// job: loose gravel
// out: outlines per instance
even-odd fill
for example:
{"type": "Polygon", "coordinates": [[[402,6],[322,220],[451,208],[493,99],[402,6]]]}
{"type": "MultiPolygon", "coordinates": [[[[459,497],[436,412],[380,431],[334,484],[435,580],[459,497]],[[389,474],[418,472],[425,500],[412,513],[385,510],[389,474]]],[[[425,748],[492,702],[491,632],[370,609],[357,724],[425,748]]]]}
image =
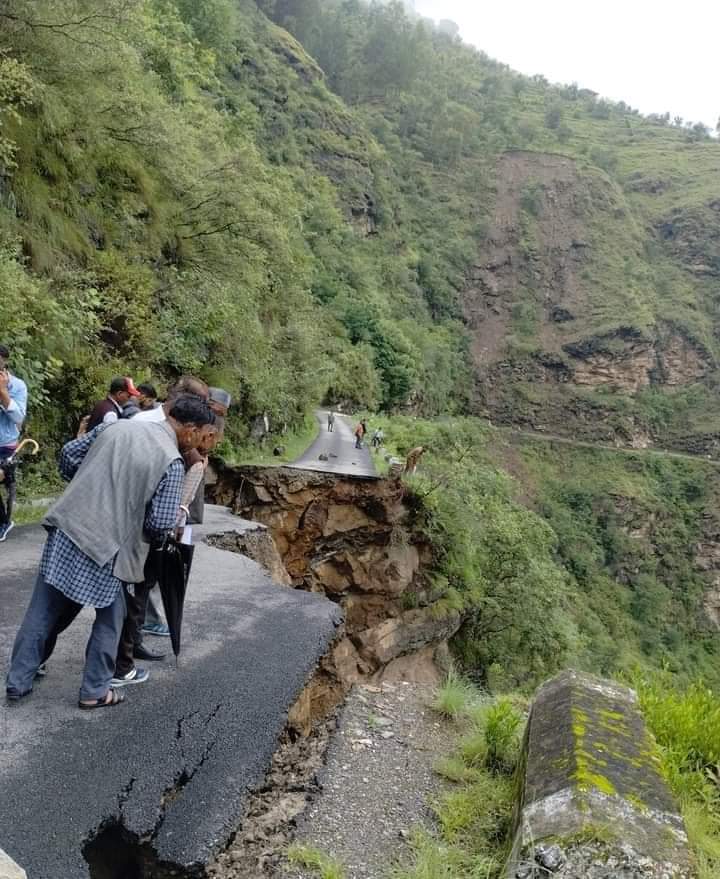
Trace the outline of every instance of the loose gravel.
{"type": "MultiPolygon", "coordinates": [[[[433,765],[452,750],[455,735],[450,727],[428,707],[434,696],[434,689],[425,685],[399,683],[354,688],[343,709],[323,769],[319,772],[320,793],[298,821],[296,843],[316,848],[341,863],[347,879],[386,879],[394,863],[408,854],[410,837],[414,828],[433,825],[430,803],[443,787],[443,782],[433,771],[433,765]]],[[[292,879],[315,879],[316,874],[286,864],[277,875],[292,879]]]]}

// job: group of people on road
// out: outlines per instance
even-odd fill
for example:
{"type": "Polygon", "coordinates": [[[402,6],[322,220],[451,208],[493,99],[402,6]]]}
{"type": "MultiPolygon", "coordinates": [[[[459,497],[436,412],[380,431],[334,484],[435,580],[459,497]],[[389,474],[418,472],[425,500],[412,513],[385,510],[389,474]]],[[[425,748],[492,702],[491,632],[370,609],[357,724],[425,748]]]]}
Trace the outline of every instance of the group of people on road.
{"type": "MultiPolygon", "coordinates": [[[[427,450],[425,446],[415,446],[407,454],[403,470],[404,474],[412,475],[416,473],[421,458],[427,450]]],[[[361,450],[364,446],[364,442],[369,430],[366,419],[362,418],[356,424],[353,433],[355,440],[355,448],[361,450]]],[[[382,427],[378,427],[373,432],[371,439],[371,446],[374,451],[379,451],[385,442],[385,434],[382,427]]],[[[327,414],[327,432],[333,432],[336,418],[334,410],[329,410],[327,414]]]]}
{"type": "MultiPolygon", "coordinates": [[[[107,395],[81,423],[77,436],[63,446],[59,458],[60,475],[70,484],[42,519],[47,535],[31,600],[14,642],[6,684],[7,699],[16,702],[32,693],[35,678],[44,676],[58,637],[86,606],[94,608],[95,618],[87,645],[85,664],[78,704],[84,711],[121,704],[125,685],[146,681],[149,675],[134,660],[160,660],[164,656],[145,649],[142,630],[157,634],[170,634],[156,612],[146,620],[146,610],[153,607],[149,594],[157,580],[158,547],[170,539],[188,542],[192,523],[202,521],[204,475],[209,454],[221,439],[231,398],[222,388],[211,388],[195,376],[184,376],[170,386],[164,403],[158,404],[155,389],[149,384],[135,386],[130,377],[113,378],[107,395]]],[[[27,408],[26,385],[8,371],[9,349],[0,344],[0,480],[4,463],[17,447],[27,408]]]]}
{"type": "MultiPolygon", "coordinates": [[[[368,427],[365,419],[361,419],[356,426],[354,430],[355,442],[355,448],[359,449],[363,448],[363,443],[368,433],[368,427]]],[[[374,430],[371,440],[371,446],[376,451],[380,449],[384,441],[384,430],[379,427],[374,430]]]]}
{"type": "MultiPolygon", "coordinates": [[[[353,434],[355,438],[355,449],[362,449],[365,438],[368,432],[368,427],[366,419],[361,419],[354,428],[353,434]]],[[[384,433],[382,428],[378,428],[374,431],[371,442],[373,450],[377,450],[382,446],[384,439],[384,433]]],[[[327,428],[328,432],[333,432],[336,418],[334,410],[329,410],[327,416],[327,428]]]]}

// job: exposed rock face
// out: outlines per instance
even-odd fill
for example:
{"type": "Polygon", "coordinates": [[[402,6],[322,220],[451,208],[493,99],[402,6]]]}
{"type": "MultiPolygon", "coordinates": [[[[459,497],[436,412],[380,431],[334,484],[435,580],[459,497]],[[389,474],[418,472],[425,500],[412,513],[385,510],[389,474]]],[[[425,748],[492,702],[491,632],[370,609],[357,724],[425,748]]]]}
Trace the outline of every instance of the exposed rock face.
{"type": "Polygon", "coordinates": [[[438,618],[435,614],[432,607],[408,611],[397,617],[386,621],[357,635],[360,653],[379,667],[400,656],[424,648],[427,644],[444,640],[455,634],[459,629],[461,622],[460,614],[456,611],[438,618]]]}
{"type": "Polygon", "coordinates": [[[563,349],[571,358],[571,381],[577,385],[595,387],[603,386],[634,393],[650,384],[653,371],[658,361],[652,341],[643,337],[639,332],[631,328],[621,328],[611,334],[566,344],[563,349]]]}
{"type": "Polygon", "coordinates": [[[463,302],[465,319],[473,335],[473,353],[476,364],[483,369],[503,358],[506,353],[506,342],[511,331],[513,306],[518,305],[518,289],[530,279],[548,314],[557,325],[571,326],[578,308],[587,231],[582,220],[582,203],[584,195],[573,159],[548,154],[513,151],[505,154],[499,159],[495,215],[485,248],[468,276],[463,302]],[[565,221],[541,224],[539,238],[531,250],[524,246],[522,223],[523,197],[532,196],[535,203],[532,208],[539,210],[541,200],[551,205],[554,213],[565,221]]]}
{"type": "Polygon", "coordinates": [[[541,687],[535,698],[528,723],[522,764],[521,795],[515,815],[516,837],[506,874],[509,879],[531,879],[549,874],[566,879],[585,879],[589,876],[625,876],[640,879],[689,879],[692,871],[683,821],[661,774],[656,745],[645,726],[634,692],[613,682],[566,671],[541,687]]]}
{"type": "Polygon", "coordinates": [[[704,596],[703,605],[707,618],[715,628],[720,629],[720,522],[714,513],[706,513],[703,518],[702,537],[695,549],[695,565],[707,578],[708,586],[704,596]]]}
{"type": "Polygon", "coordinates": [[[663,220],[658,223],[656,229],[667,250],[684,265],[687,271],[700,278],[720,278],[720,242],[715,230],[720,212],[720,199],[714,199],[708,203],[694,208],[675,208],[663,220]]]}
{"type": "MultiPolygon", "coordinates": [[[[630,208],[623,192],[607,176],[564,156],[525,151],[509,151],[498,159],[495,213],[475,264],[468,273],[461,301],[465,321],[471,335],[471,347],[477,379],[475,409],[495,420],[536,427],[543,415],[549,424],[563,424],[574,433],[586,423],[590,430],[604,430],[603,440],[618,438],[625,443],[632,430],[623,430],[591,392],[599,388],[632,396],[651,386],[677,388],[702,380],[714,369],[713,359],[703,345],[678,327],[657,318],[653,283],[644,278],[639,289],[631,265],[642,275],[647,261],[638,227],[628,219],[630,208]],[[618,253],[628,255],[624,274],[614,264],[618,253]],[[603,287],[598,279],[618,279],[603,287]],[[628,290],[622,289],[626,274],[628,290]]],[[[685,216],[671,219],[659,232],[673,247],[695,252],[682,236],[687,235],[702,251],[691,258],[703,262],[691,271],[705,273],[720,267],[720,253],[715,242],[699,242],[700,223],[685,216]]]]}
{"type": "Polygon", "coordinates": [[[267,526],[288,581],[297,588],[321,592],[341,604],[345,614],[345,637],[339,640],[328,659],[328,674],[337,677],[345,687],[383,671],[395,662],[391,675],[405,674],[409,679],[426,681],[432,676],[427,663],[458,629],[461,621],[458,612],[442,613],[436,603],[441,596],[434,593],[424,573],[433,558],[431,548],[413,528],[413,513],[406,501],[404,484],[398,479],[362,480],[288,468],[269,469],[251,468],[219,469],[217,481],[211,490],[215,501],[267,526]]]}
{"type": "Polygon", "coordinates": [[[241,534],[235,533],[223,534],[209,538],[208,543],[219,548],[240,553],[247,556],[260,564],[271,576],[275,581],[284,585],[291,585],[291,580],[282,562],[281,558],[267,529],[259,526],[256,530],[241,534]]]}

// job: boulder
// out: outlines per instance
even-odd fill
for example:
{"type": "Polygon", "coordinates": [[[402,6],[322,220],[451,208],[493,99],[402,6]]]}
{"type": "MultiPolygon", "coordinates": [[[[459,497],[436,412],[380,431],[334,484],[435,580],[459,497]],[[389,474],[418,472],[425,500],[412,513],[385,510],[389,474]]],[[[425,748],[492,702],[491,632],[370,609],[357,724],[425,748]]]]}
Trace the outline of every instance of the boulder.
{"type": "Polygon", "coordinates": [[[521,763],[520,798],[516,806],[514,844],[505,875],[510,879],[525,879],[548,874],[561,879],[586,879],[616,875],[636,879],[689,879],[692,873],[684,825],[669,789],[662,778],[656,744],[645,726],[634,692],[615,683],[568,670],[545,684],[537,693],[529,717],[521,763]]]}
{"type": "Polygon", "coordinates": [[[370,678],[371,685],[381,685],[385,683],[408,682],[433,686],[439,686],[443,679],[443,673],[436,661],[437,653],[437,646],[433,644],[417,652],[396,658],[370,678]]]}
{"type": "Polygon", "coordinates": [[[400,656],[420,650],[431,644],[436,644],[449,638],[457,632],[461,623],[461,615],[456,611],[440,614],[432,607],[407,611],[396,618],[390,619],[358,635],[353,638],[362,656],[378,667],[386,664],[400,656]]]}

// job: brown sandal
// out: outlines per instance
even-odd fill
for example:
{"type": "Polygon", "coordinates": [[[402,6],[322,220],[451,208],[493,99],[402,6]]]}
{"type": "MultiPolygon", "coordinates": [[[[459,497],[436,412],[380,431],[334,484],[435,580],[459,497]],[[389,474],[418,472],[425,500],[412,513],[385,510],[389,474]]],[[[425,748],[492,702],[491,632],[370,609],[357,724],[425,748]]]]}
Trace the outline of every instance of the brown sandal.
{"type": "Polygon", "coordinates": [[[125,698],[125,694],[112,688],[111,687],[104,698],[98,699],[91,703],[85,703],[79,701],[78,705],[81,710],[93,710],[108,707],[113,707],[123,702],[125,698]],[[110,695],[110,699],[108,701],[108,695],[110,695]]]}

